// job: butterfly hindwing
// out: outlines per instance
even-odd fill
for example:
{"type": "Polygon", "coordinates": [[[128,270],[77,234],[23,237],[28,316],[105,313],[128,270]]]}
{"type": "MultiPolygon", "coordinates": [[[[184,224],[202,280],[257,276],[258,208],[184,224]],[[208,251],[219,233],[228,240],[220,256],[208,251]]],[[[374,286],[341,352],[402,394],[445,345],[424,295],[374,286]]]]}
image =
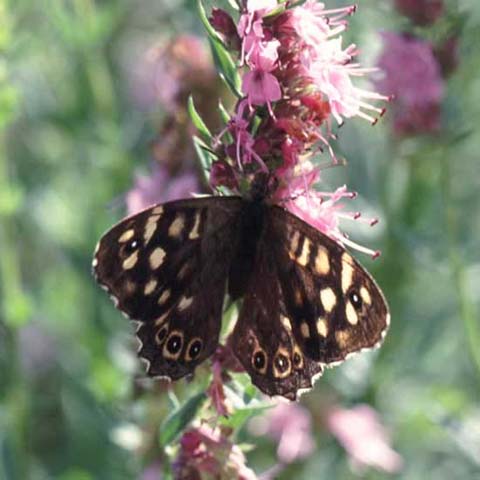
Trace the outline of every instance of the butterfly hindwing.
{"type": "Polygon", "coordinates": [[[99,242],[94,260],[94,272],[97,280],[114,299],[118,308],[133,320],[139,322],[137,335],[141,343],[139,355],[148,362],[148,374],[176,379],[192,372],[196,366],[212,354],[217,345],[221,322],[221,314],[229,262],[234,252],[238,216],[241,209],[242,200],[235,197],[208,197],[197,199],[176,201],[152,207],[122,221],[106,233],[99,242]]]}
{"type": "Polygon", "coordinates": [[[372,278],[360,264],[340,245],[294,215],[278,207],[270,207],[269,218],[275,236],[278,240],[273,247],[278,269],[278,274],[285,300],[285,314],[292,319],[293,334],[305,355],[315,361],[325,364],[330,364],[344,360],[349,354],[376,346],[382,341],[389,324],[388,308],[382,293],[372,278]]]}
{"type": "Polygon", "coordinates": [[[273,255],[272,244],[276,240],[269,235],[269,230],[265,229],[258,242],[254,269],[251,275],[239,316],[232,335],[231,343],[234,353],[258,388],[270,396],[280,395],[292,400],[297,399],[297,391],[312,388],[313,377],[321,375],[322,366],[304,355],[293,335],[291,321],[283,313],[283,301],[275,259],[273,255]]]}

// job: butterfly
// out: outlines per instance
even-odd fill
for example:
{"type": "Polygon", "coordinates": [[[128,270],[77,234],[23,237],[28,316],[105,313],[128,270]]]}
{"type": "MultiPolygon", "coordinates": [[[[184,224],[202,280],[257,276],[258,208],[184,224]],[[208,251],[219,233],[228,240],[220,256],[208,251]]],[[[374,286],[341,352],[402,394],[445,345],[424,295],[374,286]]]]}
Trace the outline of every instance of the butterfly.
{"type": "Polygon", "coordinates": [[[383,294],[367,271],[339,244],[282,207],[270,204],[262,199],[250,199],[234,196],[211,196],[170,202],[153,206],[123,220],[107,232],[98,243],[93,262],[94,276],[124,314],[139,324],[136,333],[140,343],[138,354],[147,364],[147,375],[174,380],[192,374],[197,366],[211,356],[218,346],[225,295],[242,303],[229,343],[235,355],[258,388],[269,396],[279,395],[294,401],[303,390],[309,389],[325,367],[341,362],[355,352],[376,347],[382,342],[389,325],[389,310],[383,294]]]}

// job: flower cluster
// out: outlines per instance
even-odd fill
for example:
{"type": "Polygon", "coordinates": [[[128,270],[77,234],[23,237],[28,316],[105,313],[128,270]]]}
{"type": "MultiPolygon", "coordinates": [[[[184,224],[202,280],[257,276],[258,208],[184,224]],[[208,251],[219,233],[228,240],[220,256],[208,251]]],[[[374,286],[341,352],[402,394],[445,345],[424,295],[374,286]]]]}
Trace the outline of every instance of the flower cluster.
{"type": "MultiPolygon", "coordinates": [[[[377,63],[384,76],[377,81],[376,85],[379,91],[393,95],[394,99],[392,105],[394,133],[400,136],[439,132],[441,126],[441,104],[443,100],[445,87],[445,78],[456,68],[458,61],[458,36],[450,31],[445,35],[443,26],[439,28],[442,33],[428,36],[442,39],[435,45],[429,39],[419,36],[419,29],[412,29],[401,32],[382,32],[383,51],[377,63]]],[[[395,8],[410,20],[412,25],[435,28],[434,24],[446,15],[443,0],[395,0],[395,8]]],[[[449,23],[456,23],[449,19],[449,23]]]]}
{"type": "Polygon", "coordinates": [[[254,472],[245,465],[246,459],[240,448],[229,440],[229,432],[221,428],[213,429],[205,425],[196,428],[192,428],[184,433],[180,442],[180,452],[173,466],[174,478],[178,480],[189,480],[207,478],[253,480],[257,478],[254,472]]]}
{"type": "Polygon", "coordinates": [[[360,218],[358,213],[342,213],[342,200],[356,197],[343,186],[332,193],[318,192],[313,185],[320,180],[321,169],[310,161],[314,155],[325,150],[329,152],[331,165],[340,163],[331,145],[334,125],[341,125],[345,119],[357,116],[374,124],[385,111],[371,102],[388,100],[388,96],[362,89],[355,85],[355,78],[369,73],[370,69],[362,68],[355,60],[359,49],[353,44],[343,47],[341,33],[348,27],[347,17],[355,12],[355,6],[332,9],[315,0],[308,0],[301,5],[288,8],[274,0],[244,0],[237,23],[224,10],[214,9],[209,21],[229,49],[234,51],[242,68],[241,87],[243,96],[236,104],[235,112],[222,132],[215,138],[212,147],[216,154],[211,170],[210,182],[213,188],[225,188],[238,193],[255,195],[259,192],[245,192],[245,187],[262,185],[261,194],[285,206],[301,218],[341,243],[349,243],[339,228],[339,218],[360,218]]]}

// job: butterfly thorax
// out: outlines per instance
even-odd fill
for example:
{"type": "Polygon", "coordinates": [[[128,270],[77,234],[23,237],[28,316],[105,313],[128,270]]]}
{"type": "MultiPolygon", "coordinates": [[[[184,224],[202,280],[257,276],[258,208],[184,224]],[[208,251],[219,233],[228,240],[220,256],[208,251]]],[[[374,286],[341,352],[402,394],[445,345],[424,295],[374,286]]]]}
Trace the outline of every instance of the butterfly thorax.
{"type": "Polygon", "coordinates": [[[228,292],[233,300],[237,299],[243,296],[252,274],[255,264],[258,244],[263,234],[266,205],[262,199],[258,198],[253,200],[244,200],[242,210],[239,217],[238,234],[236,252],[231,264],[229,272],[228,285],[228,292]]]}

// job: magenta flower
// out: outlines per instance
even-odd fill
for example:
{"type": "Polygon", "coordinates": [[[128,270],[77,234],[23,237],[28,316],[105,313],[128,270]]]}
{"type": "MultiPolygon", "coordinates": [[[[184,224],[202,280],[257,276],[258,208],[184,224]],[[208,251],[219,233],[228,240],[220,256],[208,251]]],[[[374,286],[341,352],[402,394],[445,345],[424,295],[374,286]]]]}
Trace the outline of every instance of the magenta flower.
{"type": "Polygon", "coordinates": [[[434,23],[444,12],[444,7],[443,0],[395,0],[395,6],[398,11],[409,18],[414,24],[425,26],[434,23]]]}
{"type": "Polygon", "coordinates": [[[188,171],[179,174],[173,177],[169,174],[167,168],[159,165],[154,165],[151,175],[136,175],[133,188],[126,193],[126,201],[128,214],[134,214],[156,203],[164,202],[189,197],[193,193],[199,191],[199,186],[197,178],[193,171],[188,171]]]}
{"type": "Polygon", "coordinates": [[[440,69],[429,42],[404,34],[397,34],[390,32],[386,32],[381,35],[385,46],[377,64],[384,73],[384,77],[377,81],[377,87],[382,92],[394,95],[393,109],[394,127],[396,133],[401,135],[408,134],[437,132],[440,127],[440,106],[443,96],[444,84],[440,74],[440,69]]]}
{"type": "Polygon", "coordinates": [[[350,409],[334,408],[328,413],[327,422],[328,428],[346,450],[354,464],[360,467],[369,466],[391,473],[399,472],[404,464],[401,456],[391,448],[388,435],[379,418],[377,412],[367,405],[360,405],[350,409]]]}

